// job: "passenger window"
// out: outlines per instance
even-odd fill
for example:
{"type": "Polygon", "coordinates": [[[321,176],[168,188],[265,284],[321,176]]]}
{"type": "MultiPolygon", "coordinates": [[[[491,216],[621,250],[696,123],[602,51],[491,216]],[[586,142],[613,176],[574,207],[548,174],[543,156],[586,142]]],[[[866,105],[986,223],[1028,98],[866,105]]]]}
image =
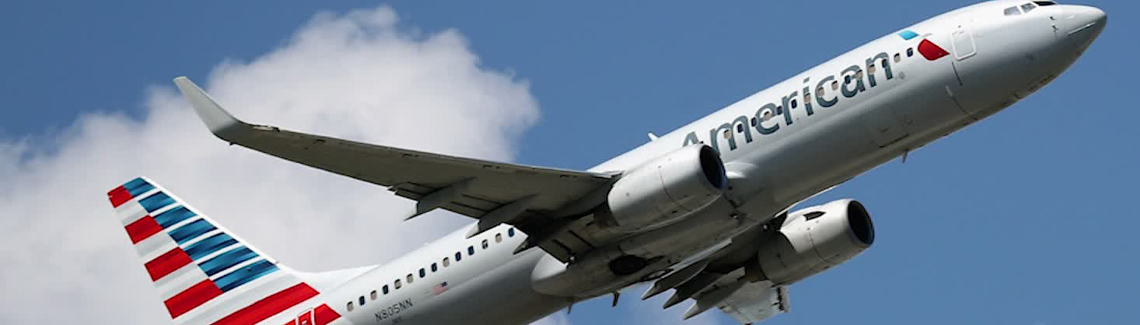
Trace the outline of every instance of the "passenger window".
{"type": "Polygon", "coordinates": [[[805,93],[803,97],[803,101],[806,103],[810,103],[810,94],[805,93]]]}
{"type": "Polygon", "coordinates": [[[907,53],[907,57],[912,57],[914,53],[914,52],[913,48],[908,48],[906,52],[907,53]]]}
{"type": "Polygon", "coordinates": [[[782,106],[777,106],[776,109],[776,115],[780,115],[784,113],[783,112],[782,106]]]}
{"type": "Polygon", "coordinates": [[[741,132],[741,134],[744,130],[744,126],[745,125],[737,123],[736,128],[737,132],[741,132]]]}
{"type": "Polygon", "coordinates": [[[422,269],[419,269],[419,276],[420,278],[424,278],[426,275],[426,270],[424,268],[420,268],[422,269]]]}
{"type": "Polygon", "coordinates": [[[757,121],[756,117],[752,117],[750,120],[750,125],[754,127],[757,125],[757,121]]]}
{"type": "Polygon", "coordinates": [[[432,263],[430,267],[430,268],[432,272],[436,272],[438,271],[438,267],[437,263],[432,263]]]}
{"type": "Polygon", "coordinates": [[[796,108],[797,106],[797,100],[793,99],[792,101],[791,99],[790,106],[792,108],[796,108]]]}
{"type": "Polygon", "coordinates": [[[374,290],[372,292],[371,290],[370,296],[371,300],[375,300],[378,299],[378,295],[379,297],[378,291],[374,290]]]}
{"type": "Polygon", "coordinates": [[[407,274],[406,277],[406,281],[409,285],[413,283],[414,279],[414,278],[413,274],[407,274]]]}
{"type": "Polygon", "coordinates": [[[831,89],[832,88],[834,92],[834,90],[838,90],[839,86],[839,85],[837,81],[833,81],[831,85],[831,89]]]}
{"type": "Polygon", "coordinates": [[[857,72],[856,71],[855,78],[858,79],[863,79],[864,74],[862,70],[861,70],[857,72]]]}
{"type": "Polygon", "coordinates": [[[763,120],[766,121],[770,120],[773,116],[773,112],[770,110],[765,110],[763,113],[763,120]]]}
{"type": "Polygon", "coordinates": [[[899,63],[901,60],[901,55],[899,53],[895,53],[894,56],[894,61],[895,63],[899,63]]]}
{"type": "Polygon", "coordinates": [[[501,243],[503,239],[502,235],[501,233],[497,233],[495,236],[495,242],[497,243],[501,243]]]}
{"type": "Polygon", "coordinates": [[[869,74],[875,74],[877,70],[877,65],[870,65],[867,70],[869,74]]]}
{"type": "Polygon", "coordinates": [[[489,246],[489,241],[486,239],[482,240],[482,241],[481,245],[483,249],[487,249],[489,246]]]}
{"type": "Polygon", "coordinates": [[[1021,13],[1019,9],[1015,6],[1014,7],[1010,7],[1005,9],[1004,11],[1004,15],[1007,16],[1011,16],[1020,15],[1021,13]]]}
{"type": "Polygon", "coordinates": [[[726,129],[723,133],[723,137],[726,139],[730,139],[732,136],[731,131],[726,129]]]}
{"type": "Polygon", "coordinates": [[[455,252],[455,261],[457,262],[461,261],[462,257],[462,256],[461,252],[457,252],[456,254],[455,252]]]}
{"type": "Polygon", "coordinates": [[[888,62],[889,60],[884,58],[881,62],[881,65],[883,69],[887,68],[889,63],[888,62]]]}
{"type": "Polygon", "coordinates": [[[1032,3],[1026,3],[1021,6],[1021,9],[1026,13],[1028,13],[1037,7],[1032,3]]]}
{"type": "Polygon", "coordinates": [[[364,296],[360,296],[358,300],[359,300],[359,304],[360,306],[364,306],[366,301],[364,296]]]}
{"type": "Polygon", "coordinates": [[[388,294],[390,290],[388,285],[384,285],[381,289],[382,293],[386,295],[387,294],[388,294]]]}
{"type": "Polygon", "coordinates": [[[825,92],[824,86],[823,88],[822,86],[816,89],[816,95],[821,97],[824,96],[825,92]]]}
{"type": "Polygon", "coordinates": [[[396,289],[400,289],[402,287],[402,283],[400,279],[396,279],[394,283],[394,288],[396,289]]]}
{"type": "Polygon", "coordinates": [[[444,267],[448,267],[450,264],[450,259],[448,257],[444,257],[446,258],[443,258],[443,262],[442,263],[444,267]]]}
{"type": "Polygon", "coordinates": [[[475,250],[473,246],[469,246],[468,249],[468,256],[470,256],[474,254],[475,252],[475,250]]]}
{"type": "Polygon", "coordinates": [[[515,230],[513,228],[509,228],[511,229],[508,229],[508,237],[513,237],[515,234],[515,230]]]}
{"type": "Polygon", "coordinates": [[[351,301],[347,303],[347,309],[349,312],[353,311],[354,307],[353,302],[352,303],[351,301]]]}
{"type": "Polygon", "coordinates": [[[844,84],[849,84],[851,81],[851,75],[848,75],[844,77],[844,84]]]}

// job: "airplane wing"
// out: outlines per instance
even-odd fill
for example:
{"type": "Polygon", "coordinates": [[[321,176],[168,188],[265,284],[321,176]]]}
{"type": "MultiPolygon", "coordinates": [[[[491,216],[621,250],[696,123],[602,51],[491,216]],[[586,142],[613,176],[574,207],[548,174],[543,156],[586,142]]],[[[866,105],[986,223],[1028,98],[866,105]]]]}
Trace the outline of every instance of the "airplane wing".
{"type": "Polygon", "coordinates": [[[475,235],[502,223],[512,224],[533,238],[517,250],[538,246],[561,260],[568,261],[575,255],[593,247],[580,236],[569,232],[576,218],[601,203],[617,175],[527,166],[443,155],[357,142],[284,130],[276,127],[250,124],[236,119],[186,77],[177,77],[174,82],[212,133],[225,141],[308,166],[386,187],[397,195],[417,201],[416,209],[408,219],[438,208],[479,219],[479,226],[469,236],[475,235]]]}

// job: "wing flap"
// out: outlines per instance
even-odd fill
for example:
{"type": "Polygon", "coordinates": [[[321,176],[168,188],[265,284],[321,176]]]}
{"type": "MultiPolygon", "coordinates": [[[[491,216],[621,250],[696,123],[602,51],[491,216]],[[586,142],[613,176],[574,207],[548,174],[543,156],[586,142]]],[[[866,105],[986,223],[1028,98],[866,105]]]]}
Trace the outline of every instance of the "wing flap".
{"type": "Polygon", "coordinates": [[[771,286],[770,282],[763,281],[756,283],[749,283],[723,301],[718,307],[723,312],[729,315],[742,324],[751,324],[759,322],[779,314],[789,312],[788,289],[783,286],[771,286]]]}

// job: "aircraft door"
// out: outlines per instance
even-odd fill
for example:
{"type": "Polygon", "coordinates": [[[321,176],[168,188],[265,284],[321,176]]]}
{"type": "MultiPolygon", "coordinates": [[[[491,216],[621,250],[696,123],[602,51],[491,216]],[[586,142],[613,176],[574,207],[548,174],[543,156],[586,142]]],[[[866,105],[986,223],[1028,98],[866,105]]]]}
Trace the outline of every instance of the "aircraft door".
{"type": "Polygon", "coordinates": [[[956,29],[951,33],[949,41],[952,53],[952,64],[956,78],[946,90],[962,110],[966,113],[977,118],[985,116],[988,109],[984,94],[988,92],[983,85],[989,78],[985,75],[993,72],[983,69],[985,58],[980,57],[977,41],[971,29],[971,21],[963,18],[959,23],[956,29]]]}
{"type": "Polygon", "coordinates": [[[953,44],[952,45],[956,60],[961,61],[965,60],[977,54],[976,44],[972,33],[962,25],[959,25],[957,30],[952,35],[953,44]]]}

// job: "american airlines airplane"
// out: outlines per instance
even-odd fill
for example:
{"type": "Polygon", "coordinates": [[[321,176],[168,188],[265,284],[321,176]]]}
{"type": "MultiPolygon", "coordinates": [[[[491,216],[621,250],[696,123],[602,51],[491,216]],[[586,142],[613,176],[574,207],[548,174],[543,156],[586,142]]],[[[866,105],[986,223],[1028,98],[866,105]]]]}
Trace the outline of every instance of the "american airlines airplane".
{"type": "Polygon", "coordinates": [[[865,172],[1004,109],[1043,87],[1067,69],[1105,28],[1106,14],[1097,8],[1045,1],[1003,0],[972,5],[902,28],[666,134],[584,172],[460,158],[300,133],[239,121],[186,77],[173,80],[210,131],[222,140],[287,160],[385,187],[396,195],[416,201],[413,214],[390,216],[411,219],[440,208],[476,219],[474,223],[385,265],[315,273],[301,272],[282,265],[148,178],[136,178],[110,191],[108,196],[175,324],[525,324],[588,299],[611,294],[616,305],[621,290],[642,283],[653,283],[642,299],[671,291],[665,309],[691,299],[685,319],[716,308],[743,323],[755,323],[789,310],[789,286],[849,260],[871,246],[876,236],[868,210],[856,200],[846,199],[792,211],[797,204],[865,172]]]}

